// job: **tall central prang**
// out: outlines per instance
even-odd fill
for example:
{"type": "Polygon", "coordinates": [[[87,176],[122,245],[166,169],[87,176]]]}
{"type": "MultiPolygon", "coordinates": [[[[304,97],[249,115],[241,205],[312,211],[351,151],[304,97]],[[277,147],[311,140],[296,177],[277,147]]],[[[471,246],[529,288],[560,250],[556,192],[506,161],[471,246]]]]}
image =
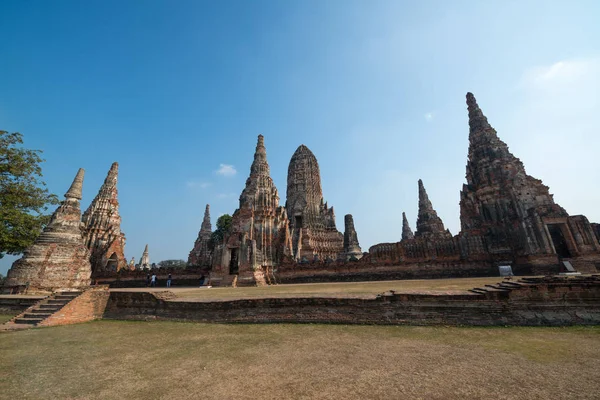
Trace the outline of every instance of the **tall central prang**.
{"type": "Polygon", "coordinates": [[[292,253],[295,260],[311,260],[316,256],[322,259],[329,258],[335,259],[343,252],[344,242],[344,236],[336,229],[334,209],[328,207],[323,198],[319,166],[316,157],[305,145],[300,145],[292,156],[288,169],[286,205],[287,214],[290,220],[290,226],[292,233],[292,253]]]}
{"type": "Polygon", "coordinates": [[[214,272],[211,276],[215,283],[230,284],[237,278],[237,285],[263,285],[269,282],[273,269],[284,256],[289,256],[291,244],[287,214],[284,207],[279,206],[279,197],[278,192],[271,177],[263,135],[259,135],[249,176],[239,199],[239,208],[233,213],[231,230],[225,238],[222,244],[215,249],[213,267],[214,272]]]}

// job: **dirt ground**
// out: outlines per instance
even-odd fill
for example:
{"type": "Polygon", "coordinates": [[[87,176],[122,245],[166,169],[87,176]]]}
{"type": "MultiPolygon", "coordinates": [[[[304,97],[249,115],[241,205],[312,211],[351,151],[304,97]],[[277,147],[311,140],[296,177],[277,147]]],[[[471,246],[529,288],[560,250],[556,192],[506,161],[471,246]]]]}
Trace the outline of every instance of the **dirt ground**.
{"type": "Polygon", "coordinates": [[[0,398],[135,399],[479,399],[600,399],[600,327],[538,328],[481,328],[273,324],[269,325],[232,325],[159,322],[98,321],[84,324],[10,332],[0,332],[0,398]]]}

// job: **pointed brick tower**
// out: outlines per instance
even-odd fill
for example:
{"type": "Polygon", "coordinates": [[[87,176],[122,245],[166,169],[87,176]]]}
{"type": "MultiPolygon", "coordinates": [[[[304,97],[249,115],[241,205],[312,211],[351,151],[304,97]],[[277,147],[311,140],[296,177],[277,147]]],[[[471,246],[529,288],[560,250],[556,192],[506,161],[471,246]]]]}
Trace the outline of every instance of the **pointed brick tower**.
{"type": "Polygon", "coordinates": [[[264,144],[264,137],[259,135],[249,177],[239,199],[239,208],[233,213],[231,230],[222,243],[215,251],[213,258],[213,271],[211,278],[214,284],[230,285],[237,281],[237,285],[264,285],[271,281],[273,268],[285,257],[290,257],[291,239],[289,232],[289,223],[286,211],[284,207],[279,206],[279,195],[271,177],[264,144]]]}
{"type": "Polygon", "coordinates": [[[490,253],[507,258],[517,256],[527,256],[548,254],[560,258],[571,258],[583,254],[597,253],[600,248],[595,240],[592,227],[584,216],[569,216],[567,212],[555,202],[546,185],[540,180],[526,174],[523,163],[509,151],[508,146],[498,138],[496,131],[488,122],[472,93],[467,93],[466,99],[469,118],[469,148],[466,175],[467,184],[462,186],[460,206],[462,235],[484,236],[487,249],[490,253]]]}
{"type": "Polygon", "coordinates": [[[201,267],[207,267],[211,265],[212,257],[212,250],[209,245],[212,233],[212,230],[210,218],[210,206],[207,204],[205,209],[204,216],[200,231],[188,258],[188,266],[201,267]]]}
{"type": "Polygon", "coordinates": [[[418,182],[419,194],[419,206],[416,232],[415,233],[415,237],[435,236],[446,237],[451,237],[450,233],[445,230],[442,220],[438,217],[437,213],[434,209],[425,189],[422,181],[420,178],[418,182]]]}
{"type": "Polygon", "coordinates": [[[343,251],[343,235],[336,228],[333,208],[327,208],[324,203],[318,161],[310,149],[303,144],[297,148],[290,161],[288,169],[286,210],[289,218],[292,235],[292,252],[294,259],[299,260],[303,258],[310,260],[316,255],[321,259],[331,258],[336,259],[343,251]]]}
{"type": "Polygon", "coordinates": [[[119,212],[119,207],[117,186],[118,176],[118,163],[114,162],[111,167],[104,182],[97,195],[83,215],[82,220],[84,227],[84,237],[85,243],[91,253],[92,273],[107,271],[117,271],[127,266],[127,261],[124,255],[125,237],[120,228],[121,220],[119,212]]]}
{"type": "Polygon", "coordinates": [[[140,259],[139,266],[140,269],[147,269],[151,268],[150,260],[149,256],[148,245],[146,243],[144,251],[140,259]]]}
{"type": "Polygon", "coordinates": [[[405,212],[403,212],[402,215],[403,219],[402,232],[402,236],[401,241],[414,239],[414,235],[409,225],[405,212]]]}
{"type": "Polygon", "coordinates": [[[362,256],[362,252],[357,236],[353,220],[353,216],[351,214],[347,214],[344,219],[345,223],[344,240],[343,246],[344,248],[344,253],[346,260],[359,260],[362,256]]]}
{"type": "Polygon", "coordinates": [[[466,173],[467,185],[464,185],[461,197],[461,221],[462,229],[475,229],[481,226],[486,221],[496,221],[515,218],[521,215],[526,215],[528,210],[532,208],[537,208],[544,214],[548,213],[557,216],[567,216],[566,211],[554,203],[553,197],[549,192],[549,188],[540,181],[526,174],[523,163],[510,152],[506,144],[498,138],[496,131],[489,124],[472,93],[467,93],[467,102],[469,117],[469,152],[466,173]],[[480,208],[476,204],[478,200],[483,202],[484,207],[480,208]]]}
{"type": "Polygon", "coordinates": [[[26,250],[22,258],[14,262],[8,274],[5,286],[11,287],[18,286],[29,286],[28,293],[45,293],[60,289],[79,289],[89,286],[91,273],[90,254],[83,242],[80,205],[84,173],[80,168],[71,186],[65,195],[65,199],[52,216],[50,221],[33,245],[26,250]]]}

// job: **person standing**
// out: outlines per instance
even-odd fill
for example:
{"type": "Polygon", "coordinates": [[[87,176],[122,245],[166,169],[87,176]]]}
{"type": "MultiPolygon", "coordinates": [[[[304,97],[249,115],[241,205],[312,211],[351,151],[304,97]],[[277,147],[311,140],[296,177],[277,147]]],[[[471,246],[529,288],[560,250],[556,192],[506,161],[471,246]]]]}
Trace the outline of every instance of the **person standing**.
{"type": "Polygon", "coordinates": [[[171,284],[172,276],[170,272],[168,275],[167,283],[167,287],[171,287],[171,284]]]}
{"type": "Polygon", "coordinates": [[[151,287],[156,287],[156,273],[153,273],[151,279],[151,287]]]}
{"type": "Polygon", "coordinates": [[[151,277],[150,279],[150,275],[148,272],[146,280],[146,287],[149,287],[150,285],[151,277]]]}

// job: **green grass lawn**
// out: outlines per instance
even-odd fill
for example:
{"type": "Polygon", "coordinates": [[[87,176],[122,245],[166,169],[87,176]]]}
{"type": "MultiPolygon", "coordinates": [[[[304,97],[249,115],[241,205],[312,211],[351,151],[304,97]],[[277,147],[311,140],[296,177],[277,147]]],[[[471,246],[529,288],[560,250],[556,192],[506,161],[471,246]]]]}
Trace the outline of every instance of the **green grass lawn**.
{"type": "Polygon", "coordinates": [[[197,288],[181,288],[173,287],[169,289],[165,287],[152,289],[122,289],[126,290],[154,290],[158,291],[171,290],[178,297],[182,299],[219,300],[227,300],[244,298],[275,297],[329,296],[342,297],[371,296],[390,290],[394,290],[398,292],[433,291],[439,292],[456,291],[462,291],[490,284],[501,282],[503,278],[497,277],[467,278],[387,281],[359,282],[325,283],[297,284],[288,284],[257,287],[241,287],[235,288],[229,287],[197,288]]]}
{"type": "Polygon", "coordinates": [[[414,398],[437,399],[543,399],[552,398],[585,399],[598,398],[600,389],[600,327],[540,328],[476,328],[381,326],[303,325],[282,324],[264,325],[241,324],[232,325],[162,322],[99,321],[85,324],[0,333],[0,398],[161,399],[391,399],[414,398]]]}

